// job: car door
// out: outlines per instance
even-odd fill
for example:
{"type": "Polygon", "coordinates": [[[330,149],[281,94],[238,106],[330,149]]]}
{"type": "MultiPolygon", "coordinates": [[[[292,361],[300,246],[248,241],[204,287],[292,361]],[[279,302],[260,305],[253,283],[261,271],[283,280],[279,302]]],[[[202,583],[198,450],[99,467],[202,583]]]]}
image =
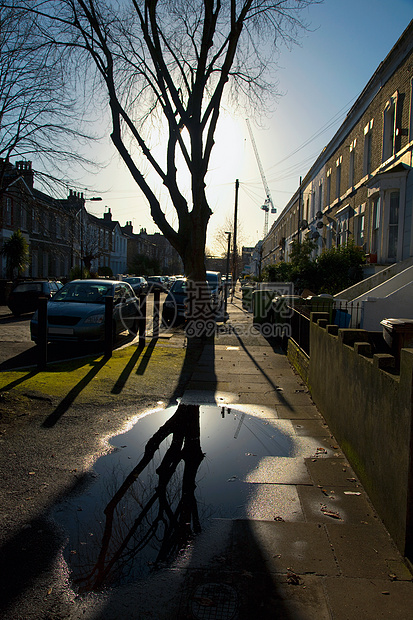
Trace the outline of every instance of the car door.
{"type": "Polygon", "coordinates": [[[125,329],[133,330],[135,325],[135,321],[137,317],[137,299],[131,287],[126,283],[121,283],[115,287],[115,294],[114,301],[115,311],[117,314],[117,319],[120,325],[121,325],[120,330],[125,329]]]}

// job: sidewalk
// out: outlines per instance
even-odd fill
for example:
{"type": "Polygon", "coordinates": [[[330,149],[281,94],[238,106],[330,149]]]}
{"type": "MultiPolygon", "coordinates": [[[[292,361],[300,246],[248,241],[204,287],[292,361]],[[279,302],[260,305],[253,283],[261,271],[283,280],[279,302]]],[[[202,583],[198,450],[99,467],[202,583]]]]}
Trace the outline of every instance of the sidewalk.
{"type": "Polygon", "coordinates": [[[267,457],[247,478],[258,500],[250,517],[244,520],[216,519],[213,526],[196,537],[189,555],[144,584],[110,595],[102,617],[116,619],[121,604],[127,618],[187,619],[266,620],[350,620],[406,619],[412,617],[413,601],[412,576],[364,492],[347,460],[312,401],[306,387],[292,369],[284,353],[271,345],[252,326],[252,315],[244,311],[239,296],[228,307],[230,318],[217,337],[214,344],[205,348],[195,368],[182,402],[205,404],[214,403],[252,411],[288,435],[295,449],[292,458],[267,457]]]}

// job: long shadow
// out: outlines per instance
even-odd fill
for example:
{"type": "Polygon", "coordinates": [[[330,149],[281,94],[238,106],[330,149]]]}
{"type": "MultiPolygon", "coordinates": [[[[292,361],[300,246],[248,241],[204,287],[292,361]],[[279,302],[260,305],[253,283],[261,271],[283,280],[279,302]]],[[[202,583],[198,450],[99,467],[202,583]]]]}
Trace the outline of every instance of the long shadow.
{"type": "Polygon", "coordinates": [[[39,371],[37,370],[32,370],[27,372],[24,376],[11,382],[0,389],[0,392],[3,392],[8,391],[14,388],[28,380],[37,375],[39,371]]]}
{"type": "MultiPolygon", "coordinates": [[[[24,524],[25,526],[2,544],[0,551],[0,573],[2,577],[0,581],[0,617],[5,619],[23,617],[19,615],[12,615],[10,609],[14,601],[19,599],[23,592],[31,592],[38,586],[37,582],[39,575],[53,571],[56,563],[56,559],[64,543],[63,536],[51,522],[48,516],[48,511],[51,506],[46,506],[45,511],[24,524]]],[[[66,490],[66,494],[78,493],[85,483],[84,479],[78,479],[74,485],[66,490]]]]}
{"type": "Polygon", "coordinates": [[[150,360],[157,342],[158,338],[152,338],[143,357],[136,371],[137,376],[138,375],[143,375],[145,372],[150,360]]]}
{"type": "Polygon", "coordinates": [[[69,392],[50,415],[46,419],[43,423],[42,426],[46,428],[50,428],[54,426],[74,402],[79,395],[98,373],[107,362],[107,358],[103,357],[100,361],[94,362],[94,366],[69,392]]]}
{"type": "MultiPolygon", "coordinates": [[[[215,336],[195,338],[188,339],[184,361],[177,384],[169,400],[169,405],[175,404],[179,398],[183,395],[191,379],[199,361],[207,345],[213,345],[215,336]]],[[[208,381],[208,391],[213,391],[216,386],[217,381],[215,375],[215,365],[214,348],[212,347],[212,356],[204,369],[209,372],[208,381]]]]}
{"type": "Polygon", "coordinates": [[[272,380],[265,371],[263,367],[261,366],[250,352],[237,332],[235,332],[236,337],[241,346],[245,352],[251,359],[270,385],[275,391],[277,390],[277,396],[283,403],[285,405],[292,409],[292,407],[290,404],[277,389],[279,387],[272,381],[272,380]]]}
{"type": "Polygon", "coordinates": [[[133,370],[133,369],[145,347],[144,343],[139,343],[139,344],[135,351],[128,362],[117,380],[111,391],[112,394],[120,394],[133,370]]]}

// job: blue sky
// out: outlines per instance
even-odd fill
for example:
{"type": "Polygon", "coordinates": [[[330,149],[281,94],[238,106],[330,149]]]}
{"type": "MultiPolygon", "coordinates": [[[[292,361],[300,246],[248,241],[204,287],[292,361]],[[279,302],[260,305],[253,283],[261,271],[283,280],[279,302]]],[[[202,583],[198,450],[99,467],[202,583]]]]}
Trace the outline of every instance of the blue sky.
{"type": "MultiPolygon", "coordinates": [[[[346,114],[380,63],[384,59],[413,17],[413,0],[326,0],[323,4],[311,6],[307,15],[310,29],[292,50],[282,49],[278,63],[280,67],[277,76],[281,96],[271,117],[266,117],[260,127],[252,123],[254,136],[273,200],[280,213],[298,185],[300,176],[304,176],[313,162],[343,121],[346,114]]],[[[213,245],[214,232],[225,227],[225,221],[233,211],[236,178],[240,181],[239,216],[244,244],[255,244],[262,236],[264,224],[264,213],[260,208],[266,197],[244,118],[232,115],[226,118],[225,130],[217,140],[215,164],[209,178],[210,203],[214,213],[211,219],[208,245],[213,245]]],[[[127,220],[132,220],[136,233],[142,225],[151,233],[156,230],[149,213],[149,209],[124,167],[114,156],[109,167],[92,179],[84,179],[85,185],[94,187],[104,200],[100,203],[93,203],[90,210],[100,216],[106,206],[111,208],[114,219],[119,220],[122,226],[127,220]]],[[[270,227],[276,216],[269,217],[270,227]]]]}

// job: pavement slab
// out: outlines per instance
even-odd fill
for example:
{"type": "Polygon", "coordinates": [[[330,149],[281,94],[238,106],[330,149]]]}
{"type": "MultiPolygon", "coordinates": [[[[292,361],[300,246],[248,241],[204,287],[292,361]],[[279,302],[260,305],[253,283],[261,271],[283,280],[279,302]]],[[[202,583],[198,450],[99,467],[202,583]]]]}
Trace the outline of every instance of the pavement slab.
{"type": "Polygon", "coordinates": [[[411,611],[413,607],[413,590],[411,582],[391,581],[387,579],[367,578],[329,578],[324,579],[324,586],[331,613],[331,617],[335,620],[349,620],[356,618],[367,620],[401,619],[406,620],[412,617],[411,611]]]}

